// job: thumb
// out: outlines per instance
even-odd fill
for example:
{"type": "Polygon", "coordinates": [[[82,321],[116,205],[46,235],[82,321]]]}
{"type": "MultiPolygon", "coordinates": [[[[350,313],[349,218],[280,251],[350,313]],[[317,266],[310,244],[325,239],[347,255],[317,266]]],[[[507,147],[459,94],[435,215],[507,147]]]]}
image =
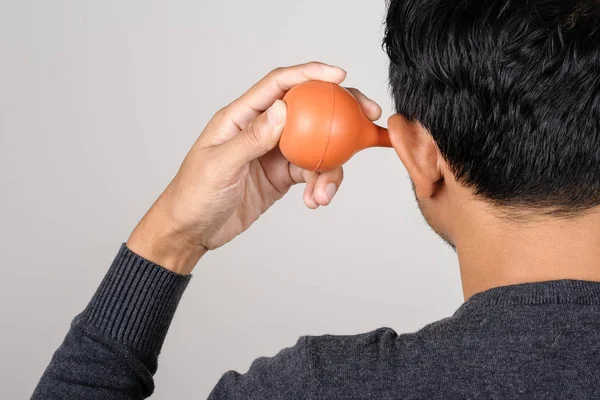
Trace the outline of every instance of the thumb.
{"type": "Polygon", "coordinates": [[[284,128],[287,112],[286,103],[281,100],[277,100],[269,109],[254,120],[244,129],[238,134],[220,146],[224,156],[230,166],[234,168],[241,168],[251,161],[264,155],[274,148],[278,143],[284,128]]]}

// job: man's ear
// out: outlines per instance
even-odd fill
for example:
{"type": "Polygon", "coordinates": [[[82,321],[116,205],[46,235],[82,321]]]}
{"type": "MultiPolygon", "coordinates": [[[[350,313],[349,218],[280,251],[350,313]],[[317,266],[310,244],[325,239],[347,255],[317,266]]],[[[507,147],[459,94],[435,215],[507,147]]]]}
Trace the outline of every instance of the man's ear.
{"type": "Polygon", "coordinates": [[[414,185],[417,198],[421,200],[432,197],[436,193],[438,186],[438,182],[443,178],[443,174],[441,165],[443,160],[438,148],[432,136],[417,122],[410,121],[400,114],[395,114],[390,117],[388,121],[388,127],[391,141],[394,148],[407,170],[414,185]]]}

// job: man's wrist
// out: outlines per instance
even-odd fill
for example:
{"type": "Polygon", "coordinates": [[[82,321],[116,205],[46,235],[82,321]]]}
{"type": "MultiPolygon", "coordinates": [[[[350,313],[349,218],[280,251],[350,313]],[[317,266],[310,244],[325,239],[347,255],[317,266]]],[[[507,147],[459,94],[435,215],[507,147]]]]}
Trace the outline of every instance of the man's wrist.
{"type": "Polygon", "coordinates": [[[179,230],[154,206],[140,222],[131,235],[126,245],[132,251],[142,257],[168,270],[182,275],[186,275],[190,274],[198,262],[208,250],[203,246],[193,244],[186,240],[179,230]]]}

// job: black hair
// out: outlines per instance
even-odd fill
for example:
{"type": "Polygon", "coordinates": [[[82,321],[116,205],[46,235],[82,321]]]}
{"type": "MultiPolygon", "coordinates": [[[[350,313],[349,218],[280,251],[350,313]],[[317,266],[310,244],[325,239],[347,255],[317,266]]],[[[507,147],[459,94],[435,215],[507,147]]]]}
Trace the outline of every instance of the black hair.
{"type": "Polygon", "coordinates": [[[575,214],[600,205],[600,0],[389,0],[384,47],[390,58],[390,87],[397,112],[428,129],[459,182],[472,188],[476,195],[498,205],[564,215],[575,214]]]}

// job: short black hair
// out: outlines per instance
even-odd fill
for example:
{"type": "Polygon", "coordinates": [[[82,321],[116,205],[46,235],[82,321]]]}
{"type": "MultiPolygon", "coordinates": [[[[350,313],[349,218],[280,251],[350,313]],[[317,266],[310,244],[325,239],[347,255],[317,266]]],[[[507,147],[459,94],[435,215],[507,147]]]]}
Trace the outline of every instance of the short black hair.
{"type": "Polygon", "coordinates": [[[476,195],[498,205],[552,214],[571,215],[600,205],[600,0],[389,0],[384,47],[390,58],[390,87],[397,112],[422,125],[428,130],[459,181],[473,189],[476,195]]]}

